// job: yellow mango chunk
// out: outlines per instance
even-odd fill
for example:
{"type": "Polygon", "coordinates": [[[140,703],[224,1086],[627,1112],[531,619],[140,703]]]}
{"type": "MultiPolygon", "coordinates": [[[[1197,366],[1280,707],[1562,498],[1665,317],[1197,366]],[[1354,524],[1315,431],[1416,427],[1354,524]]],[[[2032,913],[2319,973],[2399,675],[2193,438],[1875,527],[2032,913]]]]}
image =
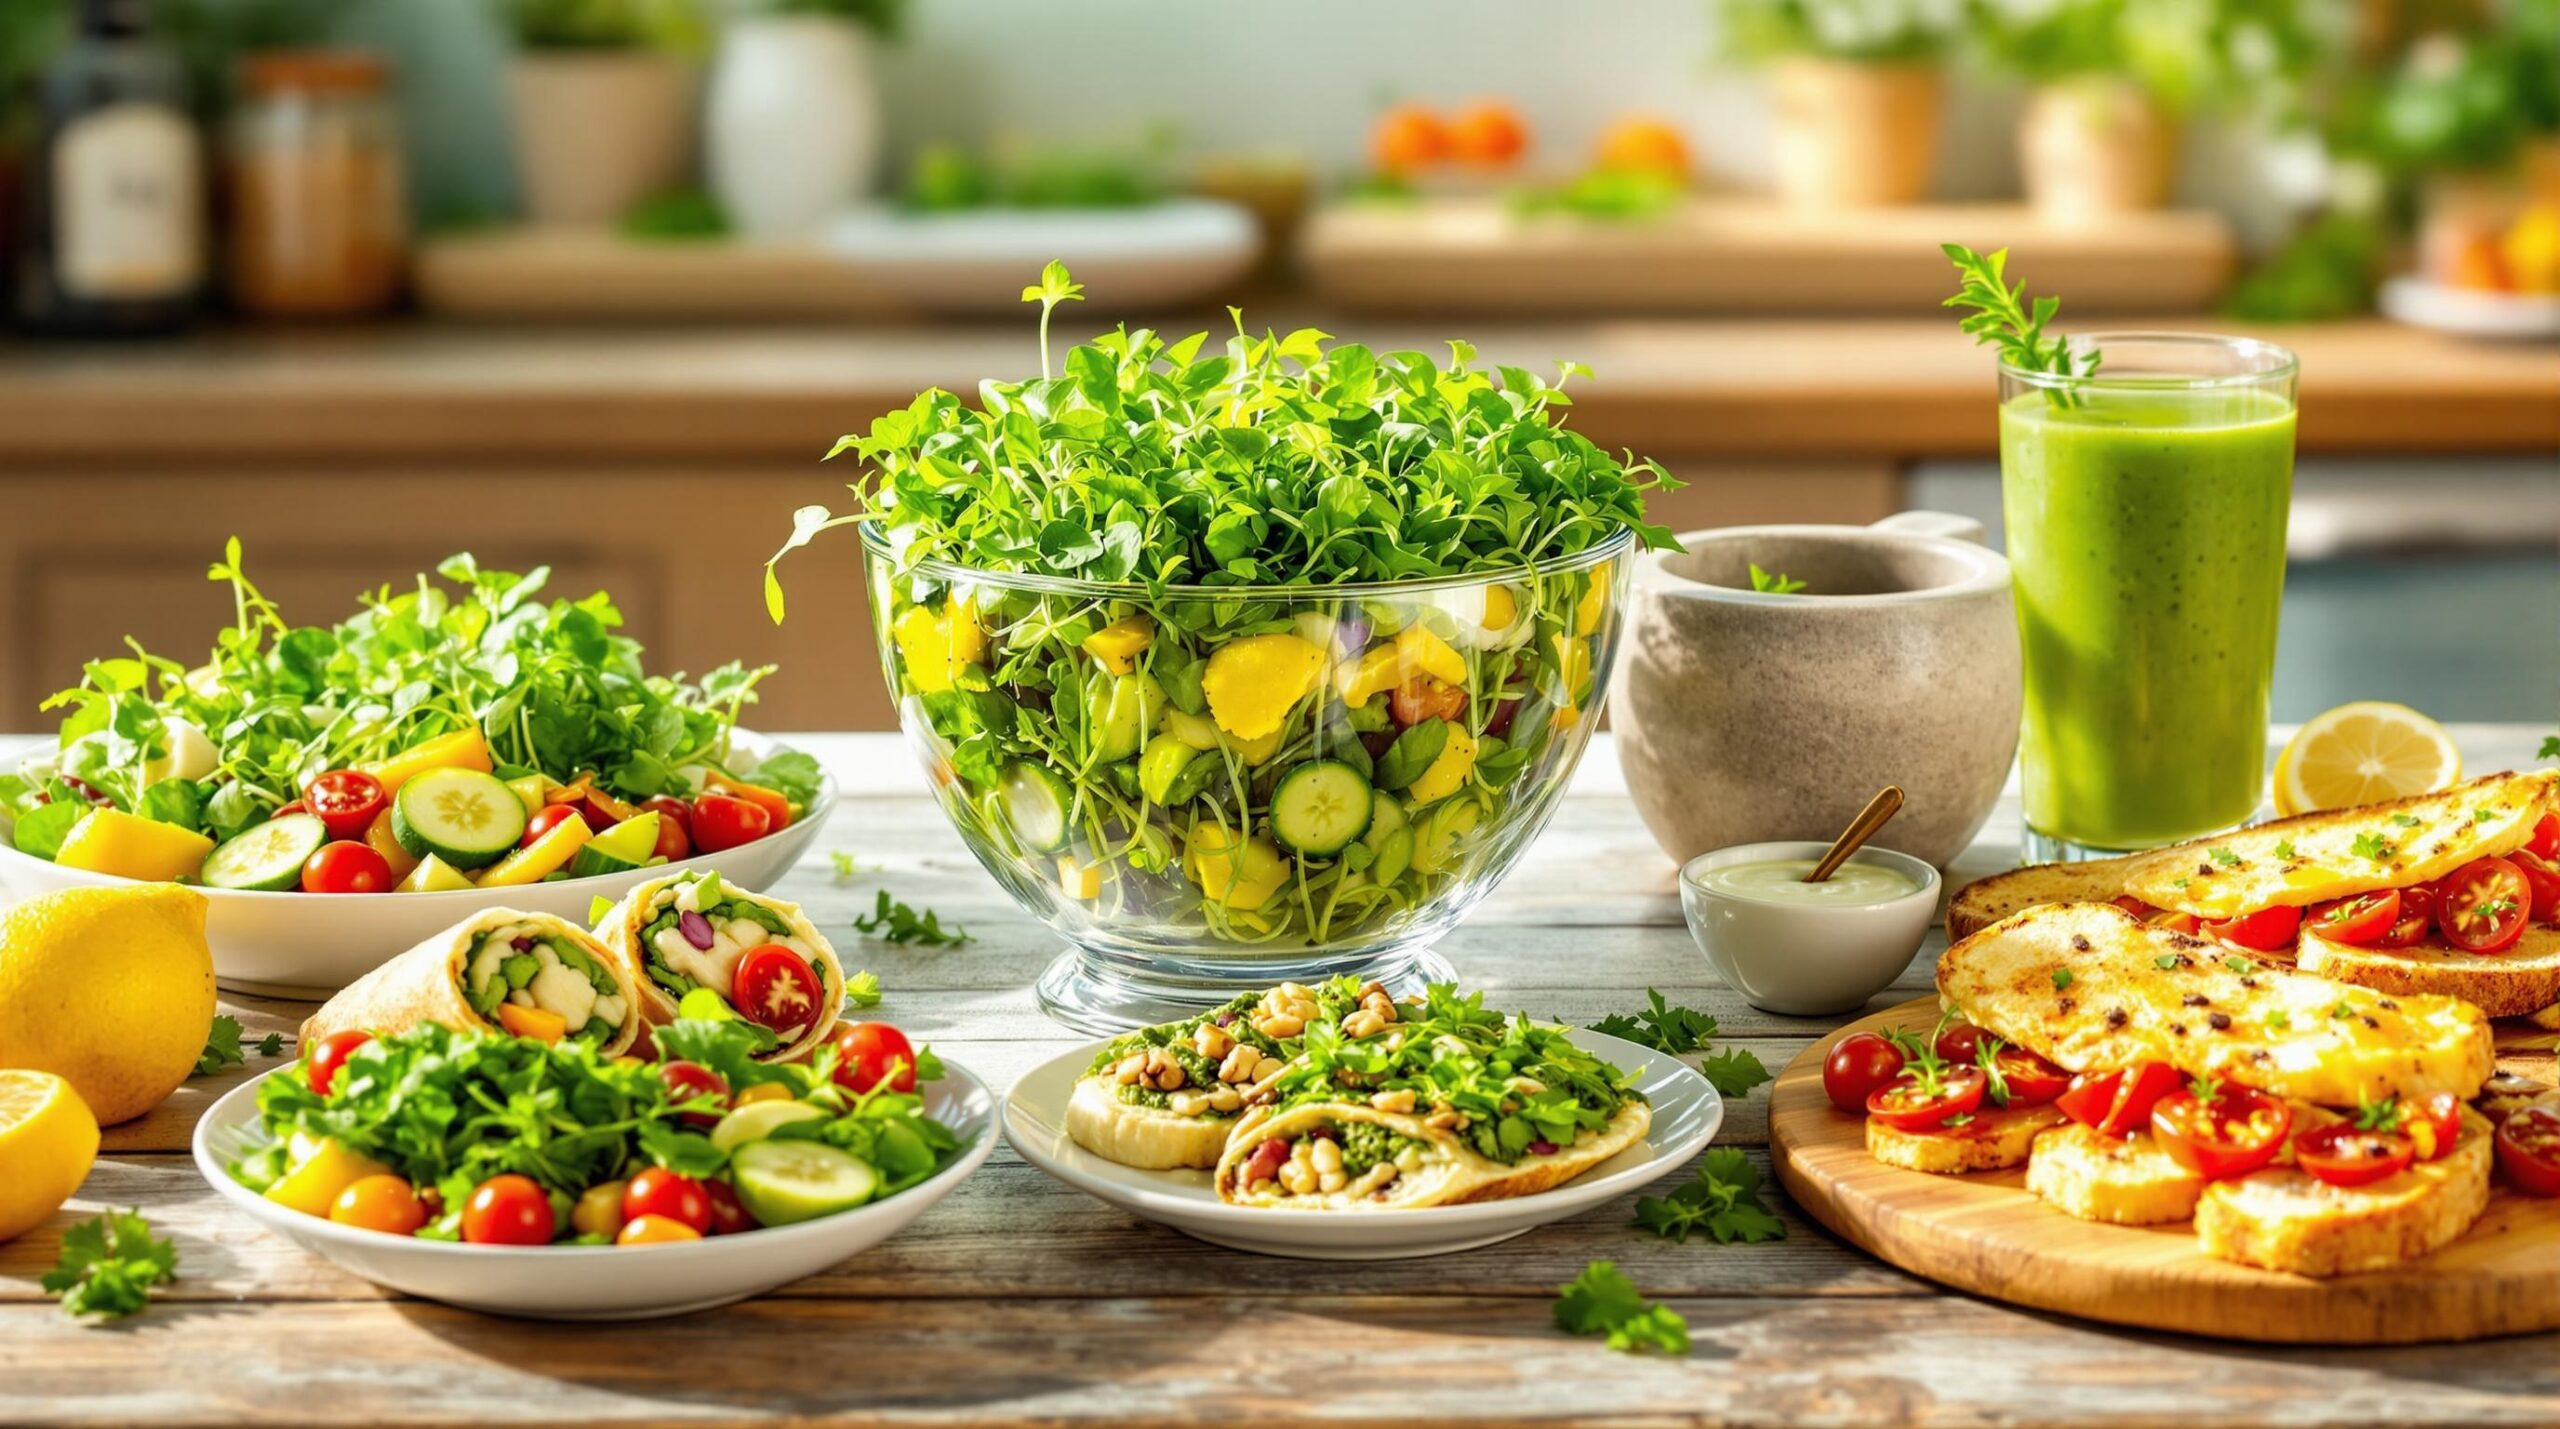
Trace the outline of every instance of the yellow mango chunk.
{"type": "Polygon", "coordinates": [[[1418,623],[1408,626],[1396,636],[1393,644],[1407,677],[1418,672],[1455,686],[1463,686],[1467,680],[1467,668],[1464,658],[1442,638],[1418,623]]]}
{"type": "Polygon", "coordinates": [[[195,875],[214,846],[212,839],[180,827],[101,807],[83,816],[65,838],[54,861],[61,866],[149,881],[171,881],[195,875]]]}
{"type": "Polygon", "coordinates": [[[437,737],[383,761],[364,767],[384,788],[386,795],[395,795],[403,785],[416,775],[440,768],[466,768],[488,773],[495,768],[486,741],[479,728],[472,728],[437,737]]]}
{"type": "Polygon", "coordinates": [[[1557,676],[1565,703],[1579,704],[1588,691],[1592,673],[1590,647],[1586,640],[1559,635],[1555,639],[1557,662],[1557,676]]]}
{"type": "Polygon", "coordinates": [[[1354,706],[1363,705],[1378,694],[1393,689],[1402,680],[1402,658],[1396,646],[1391,643],[1369,648],[1359,656],[1341,663],[1335,680],[1345,703],[1354,706]]]}
{"type": "Polygon", "coordinates": [[[1287,879],[1289,863],[1274,844],[1258,835],[1239,839],[1235,832],[1214,822],[1195,825],[1186,847],[1185,862],[1205,895],[1231,909],[1254,909],[1267,902],[1287,879]]]}
{"type": "Polygon", "coordinates": [[[1253,739],[1223,738],[1220,742],[1233,751],[1249,766],[1257,767],[1269,761],[1278,751],[1283,741],[1283,733],[1276,729],[1267,734],[1253,739]]]}
{"type": "Polygon", "coordinates": [[[1549,726],[1552,731],[1559,732],[1572,728],[1580,719],[1580,710],[1576,705],[1568,704],[1554,708],[1549,718],[1549,726]]]}
{"type": "Polygon", "coordinates": [[[1408,797],[1416,803],[1428,803],[1447,797],[1462,787],[1473,769],[1478,750],[1477,741],[1464,729],[1454,724],[1449,726],[1446,741],[1439,755],[1407,789],[1408,797]]]}
{"type": "Polygon", "coordinates": [[[980,619],[974,597],[964,597],[948,603],[944,618],[950,659],[954,669],[983,661],[988,647],[988,637],[980,619]]]}
{"type": "Polygon", "coordinates": [[[902,612],[892,624],[892,636],[904,660],[907,681],[918,693],[929,694],[945,692],[952,688],[955,666],[948,627],[938,614],[919,605],[902,612]]]}
{"type": "Polygon", "coordinates": [[[1081,647],[1113,675],[1128,675],[1134,670],[1137,658],[1151,645],[1155,630],[1153,622],[1144,614],[1133,614],[1111,623],[1084,639],[1081,647]]]}
{"type": "Polygon", "coordinates": [[[1603,562],[1590,570],[1588,588],[1575,609],[1575,633],[1584,636],[1594,634],[1606,613],[1612,580],[1612,563],[1603,562]]]}
{"type": "Polygon", "coordinates": [[[1317,646],[1297,636],[1277,633],[1247,637],[1227,644],[1211,655],[1202,676],[1202,688],[1214,720],[1220,728],[1242,740],[1256,740],[1280,730],[1291,710],[1315,688],[1324,666],[1324,654],[1317,646]]]}
{"type": "Polygon", "coordinates": [[[1089,901],[1099,897],[1102,886],[1102,870],[1098,865],[1086,864],[1070,855],[1062,855],[1056,860],[1061,887],[1066,896],[1075,899],[1089,901]]]}
{"type": "Polygon", "coordinates": [[[529,845],[519,848],[479,875],[476,886],[483,888],[527,886],[566,866],[593,834],[583,818],[573,816],[562,820],[529,845]]]}
{"type": "Polygon", "coordinates": [[[264,1194],[266,1198],[288,1208],[326,1219],[334,1202],[346,1187],[367,1176],[396,1174],[392,1168],[352,1151],[335,1138],[323,1138],[264,1194]]]}

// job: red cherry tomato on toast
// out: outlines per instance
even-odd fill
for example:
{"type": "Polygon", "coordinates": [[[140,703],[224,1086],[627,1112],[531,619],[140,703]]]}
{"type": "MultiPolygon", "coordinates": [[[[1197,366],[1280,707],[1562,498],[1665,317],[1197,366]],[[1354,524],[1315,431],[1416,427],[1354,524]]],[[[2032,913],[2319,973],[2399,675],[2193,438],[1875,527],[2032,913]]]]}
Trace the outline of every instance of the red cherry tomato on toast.
{"type": "Polygon", "coordinates": [[[2198,1088],[2181,1087],[2158,1098],[2148,1120],[2155,1140],[2176,1162],[2209,1181],[2244,1176],[2271,1161],[2282,1147],[2293,1118],[2287,1102],[2262,1092],[2227,1082],[2207,1082],[2198,1088]]]}
{"type": "Polygon", "coordinates": [[[1825,1091],[1833,1105],[1843,1112],[1864,1115],[1869,1094],[1900,1076],[1905,1062],[1904,1054],[1888,1039],[1871,1031],[1846,1036],[1834,1045],[1825,1060],[1823,1075],[1825,1091]]]}
{"type": "Polygon", "coordinates": [[[1897,1129],[1915,1131],[1935,1128],[1953,1116],[1969,1114],[1982,1103],[1989,1081],[1979,1066],[1953,1065],[1942,1068],[1931,1086],[1908,1067],[1902,1076],[1871,1093],[1866,1104],[1869,1116],[1897,1129]]]}
{"type": "Polygon", "coordinates": [[[2560,813],[2544,814],[2537,822],[2524,850],[2539,859],[2548,862],[2560,857],[2560,813]]]}
{"type": "Polygon", "coordinates": [[[2535,921],[2544,922],[2560,921],[2560,863],[2522,850],[2507,856],[2525,878],[2531,893],[2530,918],[2535,921]]]}
{"type": "Polygon", "coordinates": [[[2510,1180],[2526,1193],[2541,1197],[2560,1197],[2560,1113],[2543,1106],[2529,1106],[2512,1114],[2499,1126],[2494,1143],[2498,1160],[2510,1180]]]}
{"type": "Polygon", "coordinates": [[[2436,919],[2443,938],[2454,947],[2477,955],[2503,952],[2520,938],[2530,917],[2533,889],[2518,865],[2503,857],[2486,857],[2466,865],[2441,884],[2436,919]]]}
{"type": "Polygon", "coordinates": [[[2203,934],[2255,951],[2277,951],[2294,945],[2301,917],[2301,908],[2289,905],[2276,905],[2227,920],[2203,922],[2203,934]]]}
{"type": "Polygon", "coordinates": [[[2176,1070],[2163,1063],[2143,1063],[2130,1070],[2077,1076],[2055,1104],[2060,1111],[2108,1136],[2125,1136],[2149,1124],[2151,1112],[2159,1100],[2183,1084],[2176,1070]]]}
{"type": "Polygon", "coordinates": [[[2327,1184],[2344,1187],[2359,1186],[2382,1180],[2408,1167],[2416,1157],[2413,1140],[2402,1132],[2361,1129],[2350,1121],[2339,1121],[2309,1130],[2294,1139],[2295,1162],[2307,1173],[2327,1184]]]}
{"type": "Polygon", "coordinates": [[[1937,1056],[1951,1063],[1971,1064],[1977,1061],[1980,1048],[1989,1036],[1984,1030],[1968,1022],[1957,1022],[1948,1027],[1936,1037],[1932,1049],[1937,1056]]]}
{"type": "Polygon", "coordinates": [[[2035,1106],[2052,1102],[2064,1093],[2071,1079],[2069,1074],[2037,1054],[2021,1047],[2005,1046],[1995,1055],[1994,1065],[2006,1087],[2009,1106],[2035,1106]]]}
{"type": "Polygon", "coordinates": [[[2400,920],[2402,901],[2397,890],[2385,890],[2313,905],[2305,917],[2305,925],[2330,942],[2360,946],[2372,944],[2391,932],[2400,920]]]}

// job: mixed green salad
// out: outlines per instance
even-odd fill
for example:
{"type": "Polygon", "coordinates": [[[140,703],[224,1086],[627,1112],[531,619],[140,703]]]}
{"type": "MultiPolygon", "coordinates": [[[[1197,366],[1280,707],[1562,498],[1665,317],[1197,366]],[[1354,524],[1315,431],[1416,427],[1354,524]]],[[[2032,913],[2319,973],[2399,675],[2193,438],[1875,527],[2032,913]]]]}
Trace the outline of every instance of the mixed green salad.
{"type": "Polygon", "coordinates": [[[953,1129],[927,1115],[916,1085],[942,1076],[939,1061],[882,1024],[870,1024],[900,1052],[885,1062],[870,1056],[874,1044],[849,1037],[824,1045],[809,1063],[759,1064],[750,1027],[737,1021],[679,1020],[654,1030],[659,1062],[604,1057],[590,1042],[455,1031],[431,1023],[380,1039],[360,1032],[334,1034],[309,1048],[303,1065],[259,1083],[260,1143],[229,1166],[238,1182],[287,1208],[374,1232],[483,1244],[654,1244],[784,1225],[848,1211],[919,1184],[957,1160],[963,1143],[953,1129]]]}
{"type": "MultiPolygon", "coordinates": [[[[1051,310],[1080,291],[1055,263],[1024,297],[1042,303],[1042,378],[982,384],[976,406],[936,389],[837,444],[870,467],[850,515],[804,507],[779,558],[834,524],[864,523],[888,678],[909,729],[927,739],[947,810],[998,878],[1061,921],[1099,923],[1198,945],[1339,946],[1379,939],[1472,874],[1484,849],[1516,848],[1587,732],[1631,550],[1672,544],[1668,531],[1644,521],[1644,496],[1675,484],[1655,463],[1615,457],[1558,424],[1564,392],[1516,366],[1481,370],[1463,342],[1445,367],[1421,352],[1380,353],[1309,330],[1255,337],[1241,327],[1211,356],[1203,333],[1176,340],[1124,327],[1071,350],[1052,377],[1045,336],[1051,310]]],[[[783,593],[768,570],[768,605],[780,619],[783,593]]]]}
{"type": "Polygon", "coordinates": [[[330,892],[449,891],[618,872],[737,846],[779,830],[805,814],[823,780],[813,756],[783,751],[756,761],[732,742],[739,714],[772,668],[726,664],[696,681],[647,674],[608,594],[542,600],[549,572],[504,573],[457,554],[407,588],[366,592],[354,617],[330,627],[292,625],[246,576],[236,538],[209,575],[232,589],[236,616],[193,668],[127,642],[131,654],[88,662],[80,684],[49,697],[41,708],[64,710],[57,747],[0,776],[0,832],[18,851],[88,871],[241,890],[330,892]]]}

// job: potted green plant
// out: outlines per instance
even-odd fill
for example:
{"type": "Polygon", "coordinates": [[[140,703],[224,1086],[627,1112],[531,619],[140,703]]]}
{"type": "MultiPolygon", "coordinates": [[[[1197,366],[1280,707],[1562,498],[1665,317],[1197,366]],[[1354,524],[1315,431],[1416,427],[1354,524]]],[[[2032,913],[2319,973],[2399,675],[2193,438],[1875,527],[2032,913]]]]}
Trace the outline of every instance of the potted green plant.
{"type": "Polygon", "coordinates": [[[519,186],[526,215],[540,225],[599,226],[617,222],[638,203],[685,181],[694,153],[694,109],[699,77],[690,53],[699,45],[701,24],[690,0],[501,0],[501,12],[519,48],[509,77],[519,186]]]}
{"type": "Polygon", "coordinates": [[[1944,113],[1944,55],[1961,28],[1960,0],[1724,0],[1719,9],[1729,53],[1768,68],[1777,189],[1788,202],[1805,208],[1907,204],[1924,197],[1934,176],[1944,113]]]}
{"type": "Polygon", "coordinates": [[[707,103],[705,127],[709,187],[741,233],[750,237],[783,237],[813,232],[873,186],[878,176],[882,123],[873,60],[875,41],[895,36],[902,14],[902,0],[764,0],[725,26],[707,103]]]}

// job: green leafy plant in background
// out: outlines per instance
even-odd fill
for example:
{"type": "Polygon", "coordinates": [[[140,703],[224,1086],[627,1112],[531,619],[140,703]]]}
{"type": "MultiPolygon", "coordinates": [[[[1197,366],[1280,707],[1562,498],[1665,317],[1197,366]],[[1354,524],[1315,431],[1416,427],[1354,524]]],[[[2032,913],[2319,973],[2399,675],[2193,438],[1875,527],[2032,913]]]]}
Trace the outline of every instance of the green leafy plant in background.
{"type": "Polygon", "coordinates": [[[2334,320],[2370,311],[2384,258],[2384,238],[2379,224],[2369,216],[2334,211],[2312,221],[2234,284],[2221,306],[2226,314],[2246,321],[2273,323],[2334,320]]]}
{"type": "Polygon", "coordinates": [[[529,50],[613,50],[646,49],[693,51],[702,48],[707,36],[700,10],[693,0],[497,0],[498,15],[519,46],[529,50]]]}
{"type": "Polygon", "coordinates": [[[625,236],[646,241],[675,242],[723,238],[732,231],[728,216],[716,199],[704,190],[686,187],[646,199],[623,217],[620,227],[625,236]]]}
{"type": "Polygon", "coordinates": [[[928,144],[916,152],[899,193],[901,205],[914,212],[958,212],[990,207],[1116,209],[1141,207],[1163,201],[1174,188],[1168,176],[1174,138],[1172,130],[1158,126],[1138,143],[1076,146],[1000,144],[979,150],[953,143],[928,144]]]}
{"type": "Polygon", "coordinates": [[[2299,119],[2305,84],[2344,42],[2342,9],[2314,0],[1974,0],[1967,12],[1975,48],[1992,67],[2041,85],[2096,78],[2130,81],[2171,111],[2200,106],[2248,107],[2281,119],[2299,119]]]}
{"type": "Polygon", "coordinates": [[[2398,180],[2442,170],[2491,170],[2507,163],[2529,138],[2560,134],[2560,0],[2510,0],[2486,23],[2468,30],[2449,28],[2419,39],[2389,68],[2346,87],[2331,126],[2333,148],[2342,155],[2366,161],[2398,180]]]}
{"type": "Polygon", "coordinates": [[[906,21],[907,0],[764,0],[759,8],[766,13],[819,15],[848,20],[867,27],[886,39],[895,39],[903,34],[906,21]]]}
{"type": "Polygon", "coordinates": [[[1964,0],[1720,0],[1709,11],[1720,27],[1721,43],[1729,56],[1748,63],[1800,55],[1861,62],[1921,61],[1941,57],[1962,35],[1964,0]]]}

